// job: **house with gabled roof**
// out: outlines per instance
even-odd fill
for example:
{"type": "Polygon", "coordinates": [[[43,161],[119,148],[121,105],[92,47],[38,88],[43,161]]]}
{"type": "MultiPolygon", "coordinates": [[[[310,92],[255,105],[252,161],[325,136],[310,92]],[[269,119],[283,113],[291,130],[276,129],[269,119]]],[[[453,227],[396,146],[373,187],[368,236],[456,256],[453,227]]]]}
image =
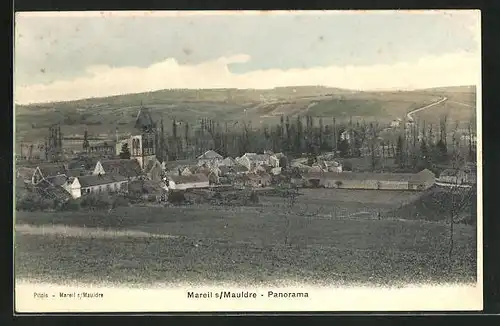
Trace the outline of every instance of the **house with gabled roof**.
{"type": "Polygon", "coordinates": [[[64,202],[70,200],[72,197],[70,193],[64,188],[60,185],[54,185],[50,180],[44,179],[35,184],[33,188],[38,194],[44,198],[57,200],[64,202]]]}
{"type": "Polygon", "coordinates": [[[209,178],[205,174],[201,173],[197,173],[190,175],[183,176],[185,175],[169,176],[168,179],[168,188],[171,189],[181,190],[197,188],[208,188],[210,185],[209,178]]]}
{"type": "Polygon", "coordinates": [[[31,180],[32,184],[38,184],[38,183],[46,178],[61,175],[65,175],[67,171],[67,167],[65,165],[58,163],[48,163],[44,164],[41,164],[36,167],[33,173],[32,179],[31,180]]]}
{"type": "Polygon", "coordinates": [[[21,166],[16,168],[16,176],[18,179],[23,181],[23,183],[28,183],[32,184],[33,182],[33,178],[36,168],[37,167],[25,167],[21,166]]]}
{"type": "Polygon", "coordinates": [[[270,165],[270,157],[272,157],[268,154],[246,153],[244,155],[236,159],[236,162],[246,167],[247,167],[247,169],[251,170],[261,165],[270,165]]]}
{"type": "Polygon", "coordinates": [[[237,164],[235,160],[234,159],[230,157],[227,157],[225,158],[218,163],[219,167],[223,166],[228,167],[229,167],[233,166],[237,164]]]}
{"type": "Polygon", "coordinates": [[[128,192],[128,178],[120,175],[102,174],[97,175],[90,175],[77,177],[78,182],[80,185],[81,195],[100,193],[123,192],[128,192]]]}
{"type": "Polygon", "coordinates": [[[264,172],[262,173],[249,173],[242,175],[237,176],[234,181],[235,185],[241,186],[244,187],[256,188],[269,186],[271,184],[272,178],[270,174],[264,172]]]}
{"type": "Polygon", "coordinates": [[[156,159],[152,159],[154,160],[149,160],[144,170],[149,180],[156,181],[161,181],[163,177],[163,169],[161,163],[156,159]]]}
{"type": "Polygon", "coordinates": [[[198,157],[198,165],[201,166],[205,165],[206,166],[217,166],[221,160],[222,161],[224,159],[223,156],[212,150],[210,150],[205,152],[205,153],[198,157]]]}
{"type": "Polygon", "coordinates": [[[129,159],[116,159],[114,160],[106,160],[98,161],[92,173],[92,175],[106,174],[119,175],[124,177],[131,181],[137,180],[141,178],[143,174],[142,169],[137,160],[129,159]]]}

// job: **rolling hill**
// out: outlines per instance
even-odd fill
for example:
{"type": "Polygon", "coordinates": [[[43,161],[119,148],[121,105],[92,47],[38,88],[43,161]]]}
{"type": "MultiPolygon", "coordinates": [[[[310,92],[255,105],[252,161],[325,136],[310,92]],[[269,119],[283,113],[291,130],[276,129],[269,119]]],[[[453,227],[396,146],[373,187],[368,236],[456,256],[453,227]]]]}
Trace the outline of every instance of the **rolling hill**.
{"type": "Polygon", "coordinates": [[[49,125],[60,122],[63,126],[63,133],[67,135],[82,134],[86,126],[91,134],[112,134],[117,126],[122,131],[129,131],[140,106],[148,106],[156,118],[163,118],[166,126],[174,119],[195,124],[203,117],[219,121],[251,121],[253,125],[277,123],[281,115],[293,116],[309,114],[314,117],[334,117],[339,121],[348,119],[386,122],[405,115],[409,111],[434,102],[445,96],[450,99],[443,107],[421,112],[419,117],[432,120],[445,113],[450,115],[451,120],[468,121],[475,113],[475,87],[469,86],[406,91],[367,92],[316,86],[306,87],[283,87],[265,90],[245,89],[205,89],[201,90],[183,89],[162,90],[150,92],[45,104],[15,105],[16,140],[21,141],[34,141],[45,135],[49,125]]]}

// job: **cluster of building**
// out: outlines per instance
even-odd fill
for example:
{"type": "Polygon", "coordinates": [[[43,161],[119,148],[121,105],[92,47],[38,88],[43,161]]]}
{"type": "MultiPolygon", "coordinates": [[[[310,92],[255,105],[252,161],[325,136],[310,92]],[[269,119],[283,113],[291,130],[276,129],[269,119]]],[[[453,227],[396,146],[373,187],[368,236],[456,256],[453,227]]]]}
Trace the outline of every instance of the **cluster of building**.
{"type": "Polygon", "coordinates": [[[453,169],[446,169],[441,172],[439,176],[436,180],[436,184],[439,186],[450,187],[456,187],[454,186],[469,188],[477,184],[477,168],[475,164],[470,163],[466,163],[466,164],[457,168],[453,169]]]}
{"type": "Polygon", "coordinates": [[[156,135],[155,124],[148,110],[140,109],[135,124],[137,133],[114,143],[96,144],[87,147],[85,154],[68,161],[62,160],[52,163],[25,164],[16,167],[16,182],[27,184],[47,196],[60,198],[64,197],[77,198],[90,194],[118,192],[128,192],[135,183],[149,183],[167,191],[171,189],[184,189],[214,187],[223,184],[248,187],[262,187],[270,184],[272,176],[281,173],[280,160],[285,156],[280,153],[276,154],[268,151],[260,154],[256,153],[247,153],[238,158],[224,157],[215,151],[209,150],[195,160],[160,162],[156,156],[156,135]],[[119,158],[125,143],[130,151],[130,158],[124,159],[119,158]]]}
{"type": "Polygon", "coordinates": [[[138,183],[145,189],[144,183],[162,191],[215,187],[227,185],[238,187],[266,187],[271,185],[274,176],[280,175],[284,167],[299,173],[290,180],[298,186],[353,189],[394,190],[412,190],[421,191],[429,188],[436,183],[455,184],[468,184],[475,183],[475,166],[471,166],[455,171],[444,171],[438,179],[430,170],[424,170],[418,173],[356,173],[343,171],[342,165],[335,158],[335,153],[327,153],[317,156],[312,165],[309,158],[296,159],[289,162],[285,154],[268,151],[261,153],[248,153],[236,158],[224,157],[212,149],[193,160],[171,161],[160,162],[155,155],[155,125],[147,109],[140,109],[135,126],[138,132],[123,140],[112,145],[92,146],[92,150],[103,155],[85,155],[66,162],[42,163],[33,166],[23,165],[17,167],[16,182],[27,184],[46,196],[57,198],[78,198],[91,194],[120,192],[126,193],[138,183]],[[118,158],[125,143],[130,151],[130,158],[123,159],[118,158]]]}

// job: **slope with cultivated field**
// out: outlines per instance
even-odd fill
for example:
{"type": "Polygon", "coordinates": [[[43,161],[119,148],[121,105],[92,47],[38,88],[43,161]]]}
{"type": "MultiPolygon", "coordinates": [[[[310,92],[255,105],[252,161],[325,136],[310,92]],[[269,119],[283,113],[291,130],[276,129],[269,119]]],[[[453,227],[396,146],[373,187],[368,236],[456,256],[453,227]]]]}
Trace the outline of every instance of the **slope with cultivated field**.
{"type": "MultiPolygon", "coordinates": [[[[81,134],[86,126],[90,134],[113,134],[116,127],[124,132],[131,131],[138,109],[142,106],[148,106],[156,118],[162,117],[167,125],[173,118],[195,125],[204,117],[220,121],[251,121],[255,125],[278,122],[281,115],[293,116],[308,114],[315,117],[335,118],[339,121],[351,119],[376,120],[384,123],[399,117],[403,117],[410,111],[437,101],[444,96],[450,98],[445,111],[459,119],[468,119],[476,111],[473,105],[475,101],[475,90],[468,87],[436,90],[410,91],[364,92],[323,87],[284,87],[267,90],[213,89],[195,90],[165,90],[143,93],[56,103],[25,105],[16,105],[15,110],[16,135],[18,140],[30,141],[44,136],[49,125],[61,122],[64,135],[81,134]]],[[[426,114],[433,114],[427,118],[433,119],[444,111],[436,107],[431,110],[422,111],[422,117],[426,114]]]]}

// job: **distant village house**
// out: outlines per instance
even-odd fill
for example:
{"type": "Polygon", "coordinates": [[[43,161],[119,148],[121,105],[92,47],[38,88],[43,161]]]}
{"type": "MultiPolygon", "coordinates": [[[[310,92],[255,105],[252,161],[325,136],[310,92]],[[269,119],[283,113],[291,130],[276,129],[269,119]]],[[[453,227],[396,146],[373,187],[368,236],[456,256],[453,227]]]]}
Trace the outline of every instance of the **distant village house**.
{"type": "Polygon", "coordinates": [[[183,175],[171,176],[168,177],[168,188],[171,189],[181,190],[197,188],[207,188],[210,186],[208,177],[202,173],[193,174],[184,176],[183,175]]]}

